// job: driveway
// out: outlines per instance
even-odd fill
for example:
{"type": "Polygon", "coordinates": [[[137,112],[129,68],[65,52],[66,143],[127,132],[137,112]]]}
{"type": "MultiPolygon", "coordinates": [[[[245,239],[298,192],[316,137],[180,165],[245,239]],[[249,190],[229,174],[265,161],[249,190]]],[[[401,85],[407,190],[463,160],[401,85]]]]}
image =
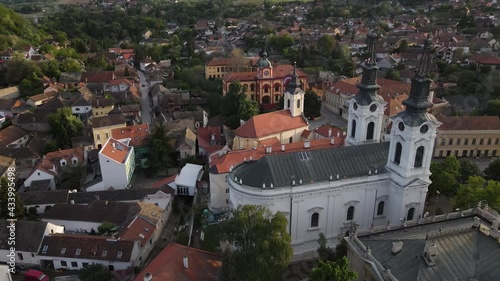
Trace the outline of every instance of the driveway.
{"type": "Polygon", "coordinates": [[[347,121],[340,117],[324,106],[322,106],[321,112],[322,116],[318,119],[309,121],[310,126],[310,130],[312,130],[325,124],[327,124],[341,128],[347,127],[347,121]]]}
{"type": "Polygon", "coordinates": [[[141,102],[142,119],[143,123],[146,123],[151,124],[152,120],[151,111],[152,113],[151,101],[148,94],[149,88],[149,82],[146,81],[146,78],[143,72],[139,71],[137,71],[139,78],[140,82],[141,102]]]}

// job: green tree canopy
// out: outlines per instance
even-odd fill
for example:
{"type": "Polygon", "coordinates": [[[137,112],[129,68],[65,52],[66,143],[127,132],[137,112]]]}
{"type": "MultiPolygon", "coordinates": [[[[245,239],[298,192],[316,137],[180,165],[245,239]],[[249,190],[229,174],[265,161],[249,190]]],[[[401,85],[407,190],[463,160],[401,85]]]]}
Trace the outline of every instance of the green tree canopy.
{"type": "Polygon", "coordinates": [[[323,35],[318,39],[317,46],[318,50],[326,57],[329,57],[331,54],[333,50],[335,45],[335,41],[334,38],[328,35],[323,35]]]}
{"type": "Polygon", "coordinates": [[[484,113],[487,115],[492,116],[500,116],[500,99],[492,99],[494,100],[490,100],[487,102],[487,106],[484,113]]]}
{"type": "Polygon", "coordinates": [[[388,71],[386,75],[386,78],[392,80],[399,81],[400,79],[400,75],[399,71],[395,69],[392,69],[388,71]]]}
{"type": "Polygon", "coordinates": [[[497,159],[492,162],[489,165],[485,170],[484,173],[486,178],[490,180],[500,181],[500,159],[497,159]]]}
{"type": "Polygon", "coordinates": [[[71,108],[66,107],[58,109],[58,111],[49,115],[49,122],[52,128],[52,130],[60,146],[70,148],[68,147],[72,147],[71,138],[75,137],[80,135],[83,128],[83,124],[80,119],[72,114],[71,108]]]}
{"type": "Polygon", "coordinates": [[[482,173],[477,164],[469,159],[465,158],[463,158],[459,160],[460,166],[458,182],[464,184],[462,183],[466,183],[471,176],[482,176],[482,173]]]}
{"type": "Polygon", "coordinates": [[[111,235],[112,233],[113,228],[115,227],[113,223],[105,222],[98,226],[98,235],[111,235]]]}
{"type": "Polygon", "coordinates": [[[310,90],[305,91],[304,100],[304,115],[308,118],[309,118],[313,119],[318,117],[321,116],[321,99],[317,94],[310,90]]]}
{"type": "Polygon", "coordinates": [[[318,265],[313,268],[309,280],[312,281],[353,281],[357,279],[358,273],[354,271],[349,268],[349,263],[348,258],[344,257],[335,262],[329,261],[324,262],[320,260],[318,265]]]}
{"type": "Polygon", "coordinates": [[[460,163],[454,156],[450,156],[439,162],[432,162],[431,165],[430,170],[432,174],[430,178],[432,182],[429,187],[429,193],[434,195],[438,191],[443,194],[450,197],[454,195],[458,186],[457,180],[460,175],[460,163]]]}
{"type": "Polygon", "coordinates": [[[461,185],[456,194],[452,199],[452,201],[454,208],[468,209],[477,205],[481,201],[487,202],[489,206],[493,207],[495,210],[500,211],[500,182],[491,180],[489,181],[485,180],[484,178],[475,176],[470,178],[466,183],[461,185]]]}
{"type": "Polygon", "coordinates": [[[261,281],[272,281],[279,280],[280,275],[290,261],[293,253],[291,245],[291,238],[287,230],[288,221],[284,214],[278,212],[273,215],[265,206],[248,205],[238,207],[233,213],[233,217],[225,222],[223,229],[223,233],[222,237],[230,243],[231,247],[223,253],[223,259],[228,262],[222,264],[222,280],[261,281]]]}
{"type": "Polygon", "coordinates": [[[259,114],[259,109],[258,105],[255,101],[251,101],[247,99],[246,95],[242,91],[243,87],[239,81],[233,81],[229,86],[228,92],[223,96],[220,109],[221,113],[226,117],[225,122],[230,128],[235,129],[240,126],[240,120],[247,120],[253,116],[259,114]]]}
{"type": "Polygon", "coordinates": [[[13,177],[8,178],[3,176],[0,180],[0,219],[14,218],[19,219],[24,217],[24,205],[16,191],[9,190],[9,186],[15,190],[16,186],[15,185],[15,178],[13,177]],[[14,198],[14,202],[11,199],[9,202],[9,198],[14,198]],[[9,203],[14,203],[13,205],[9,205],[9,203]],[[11,216],[14,215],[14,217],[11,216]]]}
{"type": "Polygon", "coordinates": [[[331,248],[327,246],[327,241],[326,236],[322,233],[320,233],[317,241],[319,245],[318,249],[317,247],[317,252],[319,256],[320,260],[325,261],[329,260],[334,262],[335,258],[335,253],[331,248]]]}
{"type": "Polygon", "coordinates": [[[78,276],[81,281],[111,281],[113,278],[111,272],[101,264],[92,264],[87,266],[80,270],[78,276]]]}
{"type": "Polygon", "coordinates": [[[172,152],[172,149],[168,139],[166,130],[163,124],[158,124],[154,129],[150,139],[150,155],[148,159],[148,165],[156,172],[164,171],[166,169],[175,165],[171,156],[172,152]]]}

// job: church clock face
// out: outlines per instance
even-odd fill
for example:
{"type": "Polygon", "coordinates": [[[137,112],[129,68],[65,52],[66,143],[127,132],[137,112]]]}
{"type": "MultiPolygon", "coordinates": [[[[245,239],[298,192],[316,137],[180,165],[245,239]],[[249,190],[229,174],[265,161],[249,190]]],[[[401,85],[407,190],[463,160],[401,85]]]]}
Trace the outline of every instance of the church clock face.
{"type": "Polygon", "coordinates": [[[428,132],[429,128],[429,126],[427,125],[423,125],[422,127],[421,125],[420,131],[423,135],[424,134],[428,132]]]}
{"type": "Polygon", "coordinates": [[[405,127],[404,123],[403,122],[399,122],[398,127],[400,131],[404,131],[405,127]]]}
{"type": "Polygon", "coordinates": [[[377,105],[373,104],[370,106],[370,111],[373,112],[375,112],[377,109],[377,105]]]}
{"type": "Polygon", "coordinates": [[[269,76],[270,73],[269,70],[265,70],[264,72],[264,76],[269,76]]]}

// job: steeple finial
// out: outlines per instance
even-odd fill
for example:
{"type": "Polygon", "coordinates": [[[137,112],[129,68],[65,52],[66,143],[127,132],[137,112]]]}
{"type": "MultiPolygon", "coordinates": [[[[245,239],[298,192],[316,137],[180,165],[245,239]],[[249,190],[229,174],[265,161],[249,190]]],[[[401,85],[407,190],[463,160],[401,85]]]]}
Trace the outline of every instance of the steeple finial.
{"type": "Polygon", "coordinates": [[[296,70],[296,63],[295,61],[292,63],[293,67],[293,71],[291,81],[289,83],[289,87],[292,88],[296,88],[300,86],[300,82],[299,81],[296,70]]]}
{"type": "Polygon", "coordinates": [[[432,47],[433,42],[430,34],[430,32],[424,42],[424,47],[420,61],[417,69],[416,76],[427,76],[429,72],[430,61],[431,59],[430,55],[430,51],[432,47]]]}
{"type": "Polygon", "coordinates": [[[367,37],[368,52],[369,56],[367,60],[367,64],[376,64],[375,47],[375,42],[377,41],[378,37],[378,36],[375,31],[375,30],[371,29],[367,37]]]}

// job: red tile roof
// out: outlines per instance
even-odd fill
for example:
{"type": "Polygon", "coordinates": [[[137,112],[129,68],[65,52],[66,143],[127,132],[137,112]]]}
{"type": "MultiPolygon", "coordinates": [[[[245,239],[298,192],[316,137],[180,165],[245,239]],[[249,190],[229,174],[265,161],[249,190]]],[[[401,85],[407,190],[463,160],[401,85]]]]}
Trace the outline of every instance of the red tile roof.
{"type": "Polygon", "coordinates": [[[82,72],[81,78],[81,82],[90,83],[108,83],[113,80],[115,79],[115,75],[113,71],[104,71],[100,72],[82,72]]]}
{"type": "Polygon", "coordinates": [[[120,128],[112,129],[111,136],[115,139],[119,140],[129,138],[130,140],[129,146],[133,146],[146,145],[149,139],[150,135],[149,127],[148,123],[131,126],[120,128]]]}
{"type": "Polygon", "coordinates": [[[443,123],[439,128],[439,130],[500,130],[500,118],[497,116],[440,116],[436,119],[443,123]]]}
{"type": "Polygon", "coordinates": [[[263,146],[270,146],[274,145],[281,144],[278,138],[277,137],[273,137],[271,138],[259,141],[260,145],[263,146]]]}
{"type": "Polygon", "coordinates": [[[109,138],[105,145],[102,148],[99,153],[119,163],[124,163],[132,149],[132,147],[126,145],[113,138],[109,138]]]}
{"type": "Polygon", "coordinates": [[[240,137],[249,138],[258,138],[290,130],[296,129],[307,126],[307,122],[302,116],[292,117],[289,110],[282,110],[258,115],[252,117],[235,131],[236,135],[240,137]]]}
{"type": "Polygon", "coordinates": [[[203,148],[205,149],[211,146],[210,144],[212,136],[213,135],[215,139],[216,143],[217,143],[221,144],[223,140],[222,137],[221,132],[221,128],[219,127],[215,127],[209,126],[206,128],[198,128],[197,133],[198,145],[203,148]]]}
{"type": "Polygon", "coordinates": [[[84,148],[82,147],[78,147],[76,148],[72,148],[63,150],[59,150],[52,152],[47,153],[44,157],[53,163],[60,166],[60,161],[64,159],[67,163],[67,165],[71,165],[72,163],[72,159],[76,157],[78,159],[78,163],[81,164],[85,162],[85,155],[84,148]]]}
{"type": "Polygon", "coordinates": [[[122,83],[127,85],[129,86],[133,85],[133,82],[128,79],[116,79],[111,81],[110,80],[109,85],[114,86],[122,84],[122,83]]]}
{"type": "Polygon", "coordinates": [[[139,216],[138,216],[133,219],[133,221],[126,226],[122,231],[120,235],[119,234],[120,239],[134,241],[139,241],[141,246],[144,246],[148,241],[156,230],[156,227],[152,223],[145,219],[139,216]]]}
{"type": "Polygon", "coordinates": [[[324,125],[314,130],[314,132],[322,136],[327,138],[332,137],[343,136],[343,132],[344,133],[340,128],[324,124],[326,125],[324,125]],[[331,128],[331,132],[330,134],[330,130],[331,128]]]}
{"type": "Polygon", "coordinates": [[[170,176],[155,182],[155,183],[152,184],[152,188],[160,188],[173,182],[174,182],[177,176],[177,174],[170,176]]]}
{"type": "Polygon", "coordinates": [[[208,252],[174,243],[170,243],[133,281],[143,281],[146,273],[152,274],[152,281],[168,281],[166,280],[187,281],[215,281],[219,279],[219,271],[222,265],[222,259],[220,255],[208,252]],[[187,256],[188,266],[187,270],[183,265],[183,258],[187,256]]]}
{"type": "Polygon", "coordinates": [[[500,58],[499,58],[495,56],[484,54],[479,54],[471,57],[471,61],[475,61],[480,64],[487,65],[500,65],[500,58]]]}

